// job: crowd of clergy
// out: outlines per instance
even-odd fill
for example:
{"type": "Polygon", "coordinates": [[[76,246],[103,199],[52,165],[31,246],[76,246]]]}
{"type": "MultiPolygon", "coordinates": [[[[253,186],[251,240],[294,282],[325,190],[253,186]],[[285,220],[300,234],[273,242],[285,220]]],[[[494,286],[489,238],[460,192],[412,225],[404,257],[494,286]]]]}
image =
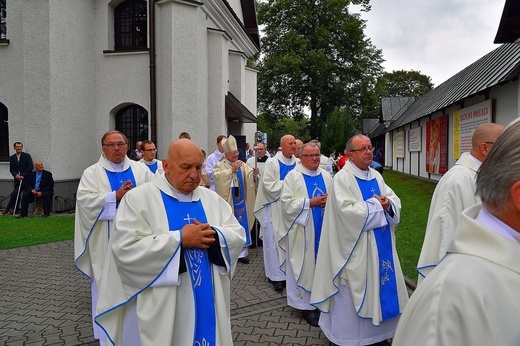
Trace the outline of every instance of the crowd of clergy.
{"type": "Polygon", "coordinates": [[[234,136],[217,136],[217,149],[206,158],[199,146],[184,132],[171,144],[164,160],[157,160],[155,143],[142,140],[128,156],[128,139],[119,131],[109,131],[101,138],[102,152],[99,161],[85,170],[78,187],[75,229],[75,266],[91,280],[93,332],[102,345],[232,345],[230,314],[230,288],[237,263],[249,264],[248,247],[262,245],[265,274],[275,291],[286,291],[288,305],[300,311],[304,321],[321,329],[332,345],[391,345],[435,345],[520,345],[520,331],[515,326],[520,304],[514,293],[520,278],[520,145],[520,120],[506,127],[490,123],[480,125],[473,134],[471,151],[464,154],[439,182],[432,199],[424,243],[418,264],[419,284],[410,301],[396,248],[396,227],[400,222],[401,200],[384,181],[382,174],[371,167],[375,153],[370,138],[360,134],[350,138],[345,147],[345,162],[335,175],[332,169],[334,160],[322,154],[319,140],[304,143],[288,133],[280,139],[278,151],[270,157],[264,142],[254,143],[254,155],[243,160],[234,136]]]}

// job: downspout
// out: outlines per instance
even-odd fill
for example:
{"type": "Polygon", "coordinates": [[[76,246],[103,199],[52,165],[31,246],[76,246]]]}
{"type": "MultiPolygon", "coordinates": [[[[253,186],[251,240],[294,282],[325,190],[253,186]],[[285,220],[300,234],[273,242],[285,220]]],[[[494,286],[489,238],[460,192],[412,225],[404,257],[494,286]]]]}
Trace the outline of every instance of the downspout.
{"type": "Polygon", "coordinates": [[[155,0],[148,0],[149,8],[149,31],[150,39],[149,60],[150,64],[149,68],[150,76],[150,120],[151,140],[155,143],[157,143],[157,129],[156,100],[156,61],[155,38],[156,34],[155,29],[155,0]]]}

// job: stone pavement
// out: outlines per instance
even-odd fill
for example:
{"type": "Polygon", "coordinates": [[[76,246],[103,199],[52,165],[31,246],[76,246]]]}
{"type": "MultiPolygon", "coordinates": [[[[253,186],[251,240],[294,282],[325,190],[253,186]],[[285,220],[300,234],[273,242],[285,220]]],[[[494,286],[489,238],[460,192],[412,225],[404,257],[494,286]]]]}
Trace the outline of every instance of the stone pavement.
{"type": "MultiPolygon", "coordinates": [[[[73,240],[59,242],[0,251],[0,345],[98,345],[93,336],[91,321],[90,292],[88,280],[73,267],[73,240]]],[[[250,249],[250,265],[239,263],[232,282],[231,303],[231,317],[234,345],[272,345],[276,346],[305,345],[330,345],[320,328],[310,326],[302,319],[299,311],[287,306],[285,294],[275,292],[265,277],[263,267],[262,248],[250,249]]]]}
{"type": "MultiPolygon", "coordinates": [[[[90,292],[88,280],[73,267],[73,240],[59,242],[0,251],[0,345],[98,345],[93,336],[91,323],[90,292]]],[[[328,345],[329,343],[319,328],[310,326],[301,318],[301,314],[293,308],[287,306],[285,294],[275,292],[265,277],[263,267],[262,248],[250,250],[251,265],[239,263],[232,283],[231,304],[231,317],[234,345],[328,345]]]]}

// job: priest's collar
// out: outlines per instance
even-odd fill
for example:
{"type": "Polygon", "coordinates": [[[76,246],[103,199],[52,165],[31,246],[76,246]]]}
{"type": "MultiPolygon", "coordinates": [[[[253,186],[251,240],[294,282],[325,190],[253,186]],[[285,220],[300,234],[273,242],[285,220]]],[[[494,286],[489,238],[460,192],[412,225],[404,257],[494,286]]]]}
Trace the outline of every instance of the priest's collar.
{"type": "Polygon", "coordinates": [[[284,164],[287,165],[292,165],[295,161],[294,162],[295,158],[296,157],[292,156],[289,158],[285,157],[282,153],[283,152],[278,152],[275,156],[276,158],[284,164]]]}
{"type": "Polygon", "coordinates": [[[124,166],[125,162],[124,158],[120,163],[115,163],[107,159],[105,155],[103,155],[103,157],[116,172],[120,172],[124,171],[124,166]]]}
{"type": "Polygon", "coordinates": [[[190,194],[185,194],[181,192],[171,185],[167,178],[166,177],[164,172],[160,174],[162,175],[161,176],[165,181],[171,189],[172,195],[178,200],[182,202],[192,202],[193,192],[189,193],[190,194]]]}
{"type": "Polygon", "coordinates": [[[482,162],[468,152],[468,156],[472,159],[477,163],[480,165],[482,164],[482,162]]]}
{"type": "Polygon", "coordinates": [[[154,158],[155,159],[150,160],[152,161],[147,161],[143,159],[139,160],[142,162],[147,165],[151,165],[155,163],[158,160],[154,158]]]}
{"type": "Polygon", "coordinates": [[[321,173],[319,169],[319,168],[315,170],[310,170],[308,169],[299,162],[298,162],[296,166],[296,169],[302,173],[308,176],[316,176],[320,174],[321,173]]]}
{"type": "Polygon", "coordinates": [[[369,167],[367,170],[362,170],[355,165],[354,163],[349,160],[349,161],[346,162],[346,165],[350,165],[352,173],[353,173],[360,178],[364,178],[365,180],[369,180],[372,178],[369,167]]]}

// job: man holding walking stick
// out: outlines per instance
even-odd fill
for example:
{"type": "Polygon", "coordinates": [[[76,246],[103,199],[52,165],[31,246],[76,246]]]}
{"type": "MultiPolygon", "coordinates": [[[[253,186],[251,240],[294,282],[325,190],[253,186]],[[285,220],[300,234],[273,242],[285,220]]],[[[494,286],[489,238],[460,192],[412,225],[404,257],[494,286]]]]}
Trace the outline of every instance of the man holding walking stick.
{"type": "MultiPolygon", "coordinates": [[[[256,143],[254,147],[255,156],[248,159],[246,164],[252,168],[259,168],[259,174],[255,174],[254,178],[255,184],[255,189],[258,190],[258,185],[259,181],[263,175],[264,171],[265,161],[269,158],[266,154],[267,152],[265,144],[262,141],[262,133],[258,131],[255,134],[256,143]]],[[[249,248],[262,247],[262,241],[259,237],[259,224],[255,217],[253,229],[251,230],[252,244],[249,248]]]]}
{"type": "Polygon", "coordinates": [[[6,208],[2,211],[2,215],[11,214],[16,213],[19,203],[20,199],[20,193],[22,189],[25,185],[24,182],[24,178],[28,176],[32,172],[33,168],[33,162],[31,156],[27,153],[23,152],[23,144],[20,142],[15,142],[13,146],[15,150],[15,154],[10,157],[10,172],[14,179],[14,188],[11,194],[10,199],[6,208]]]}

